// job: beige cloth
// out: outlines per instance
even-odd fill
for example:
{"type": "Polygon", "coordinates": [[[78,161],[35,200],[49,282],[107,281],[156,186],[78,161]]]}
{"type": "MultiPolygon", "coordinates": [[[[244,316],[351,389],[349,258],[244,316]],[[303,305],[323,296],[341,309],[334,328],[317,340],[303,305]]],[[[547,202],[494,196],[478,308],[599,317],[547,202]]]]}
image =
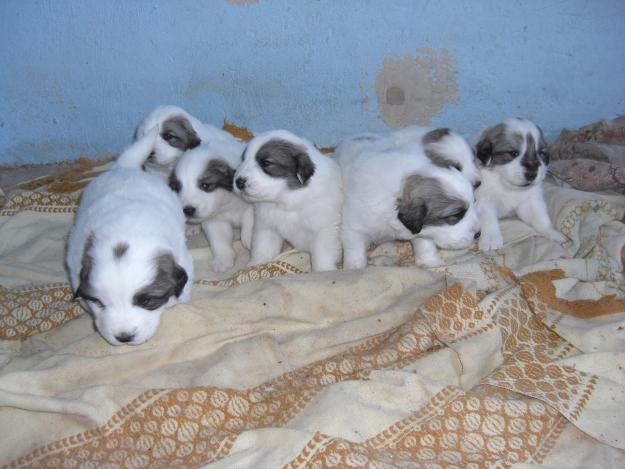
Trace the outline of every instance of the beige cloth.
{"type": "Polygon", "coordinates": [[[89,316],[73,303],[62,264],[64,239],[71,225],[76,196],[24,191],[8,195],[0,220],[0,461],[11,467],[376,467],[484,467],[490,465],[525,467],[616,467],[623,464],[625,441],[625,307],[620,250],[625,243],[625,225],[618,223],[625,211],[625,199],[548,186],[546,192],[555,223],[572,242],[566,250],[541,237],[517,220],[503,222],[506,247],[497,253],[479,253],[476,248],[441,254],[450,265],[429,271],[415,269],[409,243],[392,243],[372,248],[367,270],[311,274],[307,254],[287,250],[270,264],[256,269],[241,269],[248,255],[241,247],[235,270],[218,278],[208,271],[210,253],[200,232],[190,227],[189,236],[198,274],[191,303],[167,310],[156,336],[143,346],[111,347],[94,330],[89,316]]]}

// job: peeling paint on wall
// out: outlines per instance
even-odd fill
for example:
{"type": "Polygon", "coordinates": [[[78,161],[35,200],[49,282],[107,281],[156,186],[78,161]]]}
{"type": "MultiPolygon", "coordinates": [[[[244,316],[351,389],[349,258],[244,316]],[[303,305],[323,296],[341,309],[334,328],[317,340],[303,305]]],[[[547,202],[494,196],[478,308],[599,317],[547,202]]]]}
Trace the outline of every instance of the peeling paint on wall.
{"type": "Polygon", "coordinates": [[[445,48],[440,53],[430,48],[417,49],[416,56],[408,56],[392,58],[385,58],[383,66],[377,76],[375,85],[378,104],[378,112],[385,123],[393,128],[416,124],[426,125],[431,123],[433,117],[440,113],[444,105],[450,103],[457,103],[458,99],[454,62],[445,48]]]}

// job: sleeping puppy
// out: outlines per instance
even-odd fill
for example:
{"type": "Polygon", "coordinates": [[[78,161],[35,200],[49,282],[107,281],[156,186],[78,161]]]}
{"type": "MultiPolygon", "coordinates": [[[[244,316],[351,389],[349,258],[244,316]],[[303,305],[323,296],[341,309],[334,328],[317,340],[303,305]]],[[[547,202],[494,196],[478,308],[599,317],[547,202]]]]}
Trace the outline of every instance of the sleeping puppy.
{"type": "Polygon", "coordinates": [[[344,189],[344,203],[341,235],[344,253],[344,269],[364,268],[367,264],[367,250],[370,243],[379,243],[396,240],[410,240],[413,246],[416,265],[433,268],[442,264],[436,248],[459,249],[469,246],[479,234],[479,222],[474,207],[474,194],[472,185],[466,177],[454,167],[442,166],[433,163],[426,155],[421,144],[397,144],[393,139],[374,135],[366,135],[347,139],[337,148],[335,155],[342,169],[344,189]]]}
{"type": "Polygon", "coordinates": [[[484,251],[499,249],[504,245],[498,219],[515,215],[542,235],[559,243],[564,243],[567,239],[553,227],[543,195],[542,183],[546,175],[549,161],[548,148],[541,129],[529,120],[518,118],[512,118],[485,130],[478,137],[476,147],[476,155],[481,164],[482,184],[476,192],[478,214],[482,225],[482,233],[479,243],[480,249],[484,251]]]}
{"type": "Polygon", "coordinates": [[[134,136],[135,141],[143,136],[154,128],[158,128],[158,137],[151,152],[149,152],[144,168],[148,171],[167,179],[176,161],[184,151],[195,148],[202,143],[217,141],[224,141],[228,142],[237,141],[230,133],[208,124],[204,124],[177,106],[165,105],[157,107],[145,116],[136,129],[134,136]]]}
{"type": "Polygon", "coordinates": [[[190,298],[193,269],[192,258],[186,247],[185,234],[185,220],[176,196],[159,177],[140,171],[140,163],[153,145],[158,133],[153,131],[136,141],[120,157],[113,168],[93,180],[84,191],[68,241],[66,262],[75,296],[93,316],[97,330],[112,345],[129,344],[136,345],[147,341],[156,332],[163,310],[180,302],[186,302],[190,298]]]}
{"type": "Polygon", "coordinates": [[[310,253],[313,271],[336,270],[341,251],[339,233],[341,216],[342,194],[340,169],[334,160],[321,154],[311,143],[283,129],[260,134],[250,141],[243,155],[243,161],[235,173],[235,191],[248,201],[254,203],[255,211],[250,266],[269,262],[281,251],[284,240],[288,241],[293,247],[310,253]]]}
{"type": "Polygon", "coordinates": [[[216,272],[228,271],[234,265],[235,252],[232,246],[235,228],[241,230],[241,242],[247,248],[251,247],[253,220],[253,206],[233,192],[233,182],[235,171],[241,160],[244,144],[237,141],[215,141],[199,146],[184,153],[177,162],[169,180],[170,188],[177,193],[185,215],[189,223],[200,223],[207,238],[213,255],[212,270],[216,272]]]}
{"type": "Polygon", "coordinates": [[[480,187],[481,177],[473,151],[469,143],[459,134],[451,129],[445,128],[432,129],[424,126],[410,126],[390,133],[389,138],[398,145],[415,143],[421,145],[426,155],[432,162],[441,166],[451,166],[461,171],[473,186],[475,188],[480,187]]]}

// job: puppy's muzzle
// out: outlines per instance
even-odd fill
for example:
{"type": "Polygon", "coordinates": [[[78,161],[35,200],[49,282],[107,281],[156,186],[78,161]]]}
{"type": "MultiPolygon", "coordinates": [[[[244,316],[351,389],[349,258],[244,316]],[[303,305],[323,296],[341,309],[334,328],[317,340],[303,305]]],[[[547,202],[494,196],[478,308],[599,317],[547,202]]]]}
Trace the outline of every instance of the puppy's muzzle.
{"type": "Polygon", "coordinates": [[[236,187],[241,191],[245,189],[247,182],[247,178],[243,177],[238,177],[237,179],[236,177],[235,183],[236,187]]]}
{"type": "Polygon", "coordinates": [[[185,206],[183,209],[183,213],[188,217],[193,217],[196,211],[196,208],[192,206],[185,206]]]}
{"type": "Polygon", "coordinates": [[[476,239],[476,240],[480,238],[481,234],[481,231],[477,231],[474,235],[474,239],[476,239]]]}

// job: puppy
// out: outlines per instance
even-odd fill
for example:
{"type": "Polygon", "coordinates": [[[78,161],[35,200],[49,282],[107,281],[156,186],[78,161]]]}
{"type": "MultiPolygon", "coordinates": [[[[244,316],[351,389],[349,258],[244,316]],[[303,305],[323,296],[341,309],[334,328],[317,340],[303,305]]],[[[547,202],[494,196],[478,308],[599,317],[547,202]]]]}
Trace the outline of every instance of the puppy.
{"type": "Polygon", "coordinates": [[[389,137],[396,145],[412,144],[412,143],[421,145],[426,155],[432,162],[441,166],[451,166],[462,172],[475,189],[481,184],[481,177],[473,150],[468,142],[459,134],[451,129],[445,128],[432,129],[424,126],[410,126],[391,133],[389,137]]]}
{"type": "Polygon", "coordinates": [[[542,235],[559,243],[564,243],[567,239],[553,227],[543,195],[542,183],[546,175],[549,158],[548,148],[541,129],[529,120],[518,118],[512,118],[485,130],[477,137],[476,154],[481,166],[482,184],[476,192],[478,214],[482,227],[482,234],[478,244],[481,250],[486,251],[499,249],[504,245],[498,219],[515,215],[542,235]]]}
{"type": "Polygon", "coordinates": [[[335,155],[342,169],[344,192],[344,199],[341,237],[344,251],[344,269],[364,268],[367,264],[367,250],[370,243],[378,243],[396,240],[410,240],[413,246],[416,265],[433,268],[442,264],[436,248],[459,249],[469,246],[479,234],[479,222],[475,211],[473,187],[467,178],[455,167],[435,164],[426,156],[421,142],[398,144],[394,136],[384,137],[370,134],[346,139],[336,150],[335,155]]]}
{"type": "Polygon", "coordinates": [[[169,179],[169,187],[178,194],[183,211],[189,223],[200,223],[209,243],[213,255],[212,268],[214,272],[223,272],[228,270],[234,265],[235,252],[232,246],[235,228],[241,230],[241,242],[247,248],[251,247],[253,220],[253,206],[232,191],[235,171],[241,161],[244,144],[237,141],[213,141],[185,152],[178,161],[169,179]]]}
{"type": "Polygon", "coordinates": [[[250,265],[267,263],[280,253],[284,239],[294,247],[310,253],[313,271],[335,270],[341,254],[340,237],[339,233],[341,217],[342,193],[340,168],[332,159],[321,154],[311,143],[283,129],[260,134],[250,141],[243,155],[243,160],[235,174],[235,191],[248,201],[254,203],[255,211],[250,265]]]}
{"type": "Polygon", "coordinates": [[[157,174],[166,180],[169,176],[176,161],[184,151],[195,148],[202,143],[217,141],[224,141],[228,142],[237,141],[230,133],[208,124],[204,124],[177,106],[165,105],[157,107],[146,115],[135,130],[134,140],[140,139],[153,128],[158,128],[158,136],[153,147],[146,160],[144,167],[147,171],[157,174]]]}
{"type": "Polygon", "coordinates": [[[193,268],[192,259],[185,242],[185,220],[175,195],[159,177],[141,171],[138,164],[151,149],[158,134],[154,130],[138,140],[121,155],[113,168],[91,181],[84,191],[68,241],[66,261],[74,294],[93,316],[97,330],[111,345],[140,344],[151,338],[158,328],[162,311],[176,303],[189,301],[193,268]]]}

